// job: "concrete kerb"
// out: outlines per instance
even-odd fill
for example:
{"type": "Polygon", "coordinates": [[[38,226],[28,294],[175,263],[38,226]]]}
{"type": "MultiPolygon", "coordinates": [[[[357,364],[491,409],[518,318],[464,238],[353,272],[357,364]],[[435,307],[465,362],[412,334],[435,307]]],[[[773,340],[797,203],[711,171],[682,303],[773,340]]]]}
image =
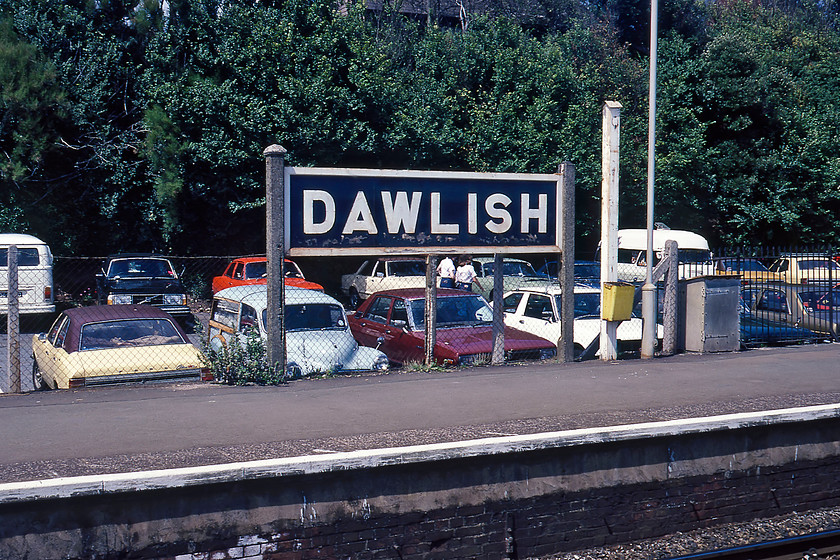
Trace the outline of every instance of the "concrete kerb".
{"type": "Polygon", "coordinates": [[[293,457],[184,468],[48,479],[0,484],[0,504],[15,503],[127,492],[159,490],[240,481],[324,473],[475,457],[485,455],[498,455],[576,446],[632,441],[729,430],[840,418],[840,404],[824,405],[615,426],[479,439],[467,441],[334,453],[327,455],[293,457]]]}

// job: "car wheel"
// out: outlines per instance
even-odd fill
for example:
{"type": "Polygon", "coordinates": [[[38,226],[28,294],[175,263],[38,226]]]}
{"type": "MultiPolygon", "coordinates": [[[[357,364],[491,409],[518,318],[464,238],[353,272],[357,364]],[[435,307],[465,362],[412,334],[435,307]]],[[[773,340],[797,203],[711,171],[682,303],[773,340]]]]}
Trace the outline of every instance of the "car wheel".
{"type": "Polygon", "coordinates": [[[32,372],[33,386],[35,391],[40,391],[47,390],[50,388],[44,379],[43,375],[38,365],[36,360],[33,359],[32,372]]]}
{"type": "Polygon", "coordinates": [[[349,296],[349,304],[352,309],[357,309],[361,303],[361,299],[358,293],[355,289],[351,289],[349,296]]]}
{"type": "Polygon", "coordinates": [[[581,357],[584,351],[583,347],[577,344],[575,344],[573,348],[573,359],[576,361],[580,360],[581,357]]]}

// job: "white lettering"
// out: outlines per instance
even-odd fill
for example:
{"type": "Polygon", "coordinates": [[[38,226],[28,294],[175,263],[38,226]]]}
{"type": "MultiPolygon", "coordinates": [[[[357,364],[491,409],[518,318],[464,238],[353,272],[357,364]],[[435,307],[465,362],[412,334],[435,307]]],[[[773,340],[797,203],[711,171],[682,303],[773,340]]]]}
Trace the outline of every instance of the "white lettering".
{"type": "Polygon", "coordinates": [[[530,233],[530,219],[538,219],[538,233],[547,233],[547,207],[548,199],[547,194],[542,193],[538,195],[538,207],[535,209],[530,208],[530,195],[527,193],[521,193],[521,233],[526,234],[530,233]]]}
{"type": "Polygon", "coordinates": [[[386,221],[387,229],[390,234],[398,234],[402,225],[406,234],[415,234],[422,195],[422,192],[413,192],[410,205],[406,192],[398,191],[396,194],[396,198],[392,203],[392,197],[390,192],[384,191],[381,194],[386,221]]]}
{"type": "Polygon", "coordinates": [[[444,224],[440,222],[441,216],[441,207],[440,192],[431,192],[431,234],[459,234],[459,224],[444,224]]]}
{"type": "Polygon", "coordinates": [[[371,235],[379,233],[378,232],[369,206],[363,191],[358,191],[342,232],[345,235],[350,235],[357,231],[364,231],[371,235]]]}
{"type": "Polygon", "coordinates": [[[336,216],[334,199],[328,192],[321,190],[303,190],[303,226],[304,234],[323,234],[329,232],[334,225],[336,216]],[[325,213],[324,220],[318,223],[314,222],[314,206],[316,201],[324,204],[325,213]]]}
{"type": "Polygon", "coordinates": [[[478,216],[477,218],[478,197],[477,193],[468,193],[468,232],[471,236],[477,234],[478,230],[478,216]]]}
{"type": "Polygon", "coordinates": [[[485,227],[492,233],[499,234],[507,232],[510,228],[512,224],[512,219],[510,213],[503,208],[499,208],[498,205],[505,207],[509,206],[512,201],[508,196],[500,193],[489,195],[485,201],[485,210],[488,216],[499,221],[495,222],[491,220],[485,223],[485,227]]]}

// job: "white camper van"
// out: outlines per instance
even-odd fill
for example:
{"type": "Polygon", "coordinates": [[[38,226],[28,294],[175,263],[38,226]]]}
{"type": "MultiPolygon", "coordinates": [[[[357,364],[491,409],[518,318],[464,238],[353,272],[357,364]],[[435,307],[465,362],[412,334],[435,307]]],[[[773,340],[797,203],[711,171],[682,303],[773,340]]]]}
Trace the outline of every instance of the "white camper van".
{"type": "MultiPolygon", "coordinates": [[[[703,236],[689,231],[665,229],[652,230],[653,238],[652,248],[654,256],[653,267],[657,264],[663,255],[666,241],[675,240],[678,246],[678,279],[685,279],[716,274],[708,242],[703,236]]],[[[618,231],[618,260],[617,273],[619,281],[640,282],[645,281],[646,269],[647,229],[623,229],[618,231]]]]}
{"type": "Polygon", "coordinates": [[[53,257],[49,247],[41,240],[33,236],[24,234],[5,233],[0,235],[0,314],[8,313],[8,248],[13,245],[18,248],[18,280],[19,310],[21,314],[51,313],[55,311],[53,288],[53,257]]]}

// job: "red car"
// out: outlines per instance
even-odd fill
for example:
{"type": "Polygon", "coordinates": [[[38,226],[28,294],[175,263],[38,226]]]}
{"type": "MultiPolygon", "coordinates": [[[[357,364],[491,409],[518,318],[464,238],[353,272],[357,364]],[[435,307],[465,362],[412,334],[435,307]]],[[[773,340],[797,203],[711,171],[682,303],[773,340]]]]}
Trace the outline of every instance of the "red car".
{"type": "MultiPolygon", "coordinates": [[[[212,290],[214,294],[223,289],[236,286],[267,284],[267,257],[244,257],[235,259],[229,264],[223,274],[212,279],[212,290]]],[[[324,288],[319,284],[305,280],[304,276],[297,264],[285,258],[285,285],[315,290],[323,292],[324,288]]]]}
{"type": "MultiPolygon", "coordinates": [[[[405,288],[377,292],[363,302],[354,315],[348,317],[349,328],[360,345],[380,348],[392,363],[423,362],[425,355],[424,347],[425,331],[425,290],[421,288],[405,288]]],[[[487,302],[480,294],[450,289],[438,289],[436,335],[436,343],[433,354],[438,365],[466,365],[489,362],[492,352],[492,311],[487,302]]],[[[539,337],[505,326],[505,360],[547,359],[556,356],[556,347],[553,343],[539,337]]]]}

